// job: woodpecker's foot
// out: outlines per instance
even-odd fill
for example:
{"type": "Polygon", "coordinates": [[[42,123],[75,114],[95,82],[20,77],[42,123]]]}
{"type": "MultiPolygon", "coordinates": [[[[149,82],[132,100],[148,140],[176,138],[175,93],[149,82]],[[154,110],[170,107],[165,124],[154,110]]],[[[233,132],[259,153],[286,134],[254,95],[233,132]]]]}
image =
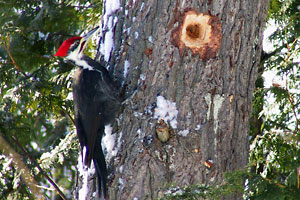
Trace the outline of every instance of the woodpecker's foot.
{"type": "Polygon", "coordinates": [[[141,82],[137,85],[139,86],[133,91],[131,95],[130,95],[126,98],[125,99],[121,104],[123,105],[127,104],[131,101],[138,91],[143,85],[143,82],[141,82]]]}

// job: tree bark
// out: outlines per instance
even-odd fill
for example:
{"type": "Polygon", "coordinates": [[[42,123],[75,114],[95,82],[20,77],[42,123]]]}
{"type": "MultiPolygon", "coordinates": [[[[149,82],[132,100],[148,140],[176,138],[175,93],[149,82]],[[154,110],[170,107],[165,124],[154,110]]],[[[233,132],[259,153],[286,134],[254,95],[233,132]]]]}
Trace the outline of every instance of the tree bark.
{"type": "Polygon", "coordinates": [[[113,150],[118,150],[116,156],[109,156],[108,162],[110,171],[109,193],[110,199],[155,199],[162,196],[170,183],[180,186],[199,183],[208,184],[218,184],[222,183],[225,172],[231,171],[243,168],[247,165],[249,144],[249,120],[251,112],[253,94],[262,45],[262,34],[265,23],[269,1],[261,0],[240,0],[230,1],[220,0],[216,1],[206,0],[165,1],[151,0],[147,1],[127,0],[120,0],[119,5],[114,4],[114,8],[108,6],[110,1],[104,1],[104,11],[102,21],[102,38],[99,43],[99,54],[96,58],[102,62],[106,62],[109,70],[113,75],[125,97],[130,96],[136,88],[136,93],[126,102],[114,128],[114,134],[116,138],[116,144],[113,150]],[[196,25],[191,22],[191,26],[183,26],[189,14],[204,18],[204,24],[196,25]],[[199,37],[204,41],[195,42],[196,47],[192,47],[183,42],[182,30],[193,39],[199,37]],[[157,114],[165,109],[161,104],[166,104],[173,113],[163,115],[157,114]],[[167,134],[166,141],[158,138],[157,133],[161,131],[167,134]],[[113,47],[109,47],[109,38],[113,39],[113,47]]]}

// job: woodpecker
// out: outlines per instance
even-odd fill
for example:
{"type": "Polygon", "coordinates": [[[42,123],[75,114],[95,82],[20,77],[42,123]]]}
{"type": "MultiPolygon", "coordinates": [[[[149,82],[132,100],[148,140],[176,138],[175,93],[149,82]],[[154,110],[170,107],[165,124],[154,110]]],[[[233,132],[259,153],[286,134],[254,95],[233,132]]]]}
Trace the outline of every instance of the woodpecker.
{"type": "Polygon", "coordinates": [[[103,192],[104,199],[107,199],[107,188],[106,184],[107,180],[107,170],[105,158],[101,145],[101,141],[104,134],[104,126],[112,123],[121,105],[118,93],[115,87],[112,79],[108,71],[102,64],[83,54],[84,49],[85,49],[92,34],[96,32],[99,27],[96,27],[85,35],[81,37],[73,37],[64,41],[54,56],[62,57],[71,62],[78,67],[73,79],[73,83],[72,87],[73,91],[73,98],[75,110],[75,123],[79,140],[81,146],[82,154],[85,146],[86,149],[83,161],[86,167],[90,167],[92,159],[96,169],[98,180],[99,196],[101,197],[103,192]]]}

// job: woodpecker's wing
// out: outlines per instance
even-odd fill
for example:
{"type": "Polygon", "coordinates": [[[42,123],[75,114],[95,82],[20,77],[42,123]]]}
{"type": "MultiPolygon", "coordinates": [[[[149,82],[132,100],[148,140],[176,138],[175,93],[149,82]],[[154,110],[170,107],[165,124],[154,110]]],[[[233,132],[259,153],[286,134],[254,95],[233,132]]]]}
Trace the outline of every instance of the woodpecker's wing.
{"type": "MultiPolygon", "coordinates": [[[[91,71],[86,70],[78,69],[75,75],[73,85],[73,97],[75,109],[76,126],[79,139],[82,147],[86,146],[85,164],[89,166],[91,161],[98,133],[98,129],[105,126],[101,123],[100,116],[101,112],[98,107],[100,102],[94,102],[94,97],[97,92],[94,85],[97,84],[96,81],[97,75],[91,71]]],[[[101,143],[101,139],[97,142],[101,143]]]]}
{"type": "Polygon", "coordinates": [[[86,148],[86,152],[84,161],[85,165],[90,166],[91,160],[93,160],[97,174],[98,180],[98,184],[99,196],[101,196],[101,192],[102,190],[105,198],[107,194],[107,189],[106,185],[107,179],[107,171],[105,158],[102,150],[101,143],[101,138],[104,133],[104,126],[101,119],[96,114],[96,118],[88,117],[95,115],[94,111],[97,109],[93,106],[86,106],[84,109],[80,106],[76,110],[76,124],[77,132],[82,148],[85,146],[86,148]],[[88,112],[91,114],[87,116],[81,114],[83,112],[88,112]],[[79,109],[83,109],[85,111],[79,112],[79,109]],[[93,126],[95,128],[87,128],[93,126]]]}
{"type": "Polygon", "coordinates": [[[87,150],[84,161],[87,166],[90,166],[91,160],[93,159],[96,169],[99,181],[99,193],[103,187],[104,195],[106,195],[106,180],[107,172],[105,158],[101,146],[101,140],[104,133],[104,126],[112,122],[115,117],[115,113],[119,110],[120,104],[117,93],[114,87],[108,71],[99,63],[88,57],[84,57],[84,61],[95,70],[92,70],[79,68],[74,77],[73,88],[73,98],[75,107],[76,121],[76,126],[78,135],[82,148],[85,146],[87,150]],[[101,182],[103,183],[101,188],[101,182]]]}
{"type": "Polygon", "coordinates": [[[119,94],[115,87],[114,83],[108,71],[99,63],[95,61],[90,58],[85,56],[83,59],[87,61],[88,65],[93,66],[100,77],[99,78],[95,85],[95,90],[97,91],[94,95],[94,99],[92,99],[96,102],[101,102],[102,109],[101,110],[101,117],[104,123],[104,125],[106,125],[110,123],[115,119],[115,115],[119,110],[121,104],[120,101],[119,94]]]}

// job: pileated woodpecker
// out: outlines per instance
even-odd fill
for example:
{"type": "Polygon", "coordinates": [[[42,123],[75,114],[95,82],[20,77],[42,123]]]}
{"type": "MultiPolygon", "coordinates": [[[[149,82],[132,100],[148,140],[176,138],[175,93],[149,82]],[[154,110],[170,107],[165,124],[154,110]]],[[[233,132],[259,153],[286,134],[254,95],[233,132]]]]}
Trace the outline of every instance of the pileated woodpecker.
{"type": "Polygon", "coordinates": [[[82,150],[85,146],[86,150],[84,164],[88,167],[90,167],[92,159],[93,161],[97,172],[99,189],[99,196],[102,196],[102,190],[104,198],[107,198],[107,190],[106,186],[107,178],[107,169],[105,159],[101,145],[101,140],[104,133],[104,126],[113,122],[114,118],[120,107],[119,95],[113,83],[113,81],[107,69],[100,63],[83,54],[84,51],[91,36],[99,27],[97,27],[82,37],[73,37],[64,41],[54,56],[60,56],[70,61],[74,64],[79,67],[74,77],[73,84],[73,97],[75,109],[75,121],[78,136],[82,150]]]}

